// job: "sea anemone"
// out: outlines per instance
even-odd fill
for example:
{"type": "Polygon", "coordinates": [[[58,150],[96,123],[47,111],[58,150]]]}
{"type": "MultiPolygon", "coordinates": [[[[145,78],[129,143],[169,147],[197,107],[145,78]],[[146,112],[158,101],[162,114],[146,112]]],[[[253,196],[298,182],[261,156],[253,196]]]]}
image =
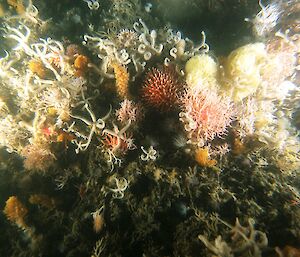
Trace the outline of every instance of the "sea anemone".
{"type": "Polygon", "coordinates": [[[183,92],[184,86],[178,79],[175,72],[172,68],[165,68],[162,70],[153,68],[147,73],[142,90],[142,97],[146,103],[146,104],[159,110],[163,112],[172,110],[175,107],[180,103],[180,97],[183,92]]]}

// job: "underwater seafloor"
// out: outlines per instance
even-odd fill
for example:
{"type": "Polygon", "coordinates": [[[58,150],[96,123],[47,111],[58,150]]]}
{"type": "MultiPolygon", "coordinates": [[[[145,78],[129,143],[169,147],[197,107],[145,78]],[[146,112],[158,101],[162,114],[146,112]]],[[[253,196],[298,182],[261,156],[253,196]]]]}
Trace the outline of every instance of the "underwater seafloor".
{"type": "Polygon", "coordinates": [[[256,257],[261,256],[300,257],[300,111],[299,59],[300,45],[300,1],[211,0],[207,1],[163,0],[38,0],[1,0],[0,5],[0,207],[0,256],[23,257],[144,256],[181,256],[256,257]]]}

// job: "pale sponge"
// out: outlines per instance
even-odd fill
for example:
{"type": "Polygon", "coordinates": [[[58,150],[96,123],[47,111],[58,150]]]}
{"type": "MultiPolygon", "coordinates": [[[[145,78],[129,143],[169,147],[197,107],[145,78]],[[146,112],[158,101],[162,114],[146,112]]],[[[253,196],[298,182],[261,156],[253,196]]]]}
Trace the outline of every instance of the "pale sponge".
{"type": "Polygon", "coordinates": [[[224,73],[222,79],[221,79],[223,87],[230,94],[232,98],[235,102],[239,102],[246,97],[255,93],[257,89],[262,82],[261,69],[267,59],[267,52],[263,43],[253,43],[241,47],[231,52],[224,64],[224,73]]]}
{"type": "Polygon", "coordinates": [[[218,66],[216,62],[215,62],[213,58],[206,54],[200,54],[202,55],[197,55],[193,57],[188,60],[185,66],[186,76],[186,81],[187,85],[191,88],[198,87],[196,88],[209,89],[213,89],[217,88],[217,80],[218,66]]]}

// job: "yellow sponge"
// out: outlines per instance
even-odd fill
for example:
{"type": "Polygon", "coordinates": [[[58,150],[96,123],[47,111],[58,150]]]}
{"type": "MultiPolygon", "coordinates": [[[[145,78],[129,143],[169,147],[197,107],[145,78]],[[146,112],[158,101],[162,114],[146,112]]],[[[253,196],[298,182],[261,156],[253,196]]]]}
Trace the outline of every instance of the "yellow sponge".
{"type": "Polygon", "coordinates": [[[206,54],[200,54],[202,55],[197,55],[193,57],[188,60],[185,67],[186,75],[186,81],[188,86],[192,88],[195,87],[199,87],[203,88],[212,89],[217,87],[217,80],[218,66],[216,62],[215,62],[213,58],[206,54]]]}
{"type": "Polygon", "coordinates": [[[233,100],[236,102],[240,101],[244,98],[254,93],[262,81],[261,73],[261,69],[262,65],[266,62],[267,58],[267,52],[263,43],[253,43],[241,47],[231,52],[224,64],[224,76],[222,79],[222,83],[226,90],[230,90],[233,100]]]}

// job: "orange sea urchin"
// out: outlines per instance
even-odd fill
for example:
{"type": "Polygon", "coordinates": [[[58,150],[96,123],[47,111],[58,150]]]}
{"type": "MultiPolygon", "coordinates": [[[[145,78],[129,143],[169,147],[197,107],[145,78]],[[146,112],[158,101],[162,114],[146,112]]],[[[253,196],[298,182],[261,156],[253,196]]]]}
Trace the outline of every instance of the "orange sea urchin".
{"type": "Polygon", "coordinates": [[[174,70],[170,68],[165,68],[161,70],[154,68],[147,73],[142,90],[142,97],[148,105],[157,109],[160,111],[169,111],[178,105],[180,101],[180,96],[183,91],[183,85],[177,78],[176,74],[174,70]]]}

